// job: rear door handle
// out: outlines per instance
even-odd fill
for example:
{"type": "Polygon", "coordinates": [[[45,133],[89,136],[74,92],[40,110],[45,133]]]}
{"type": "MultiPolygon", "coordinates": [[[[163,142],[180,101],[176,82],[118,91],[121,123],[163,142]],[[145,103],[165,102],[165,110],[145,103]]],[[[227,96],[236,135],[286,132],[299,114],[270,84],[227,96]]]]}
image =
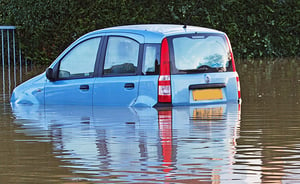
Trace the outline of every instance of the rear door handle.
{"type": "Polygon", "coordinates": [[[133,89],[135,87],[134,83],[125,83],[124,87],[128,89],[133,89]]]}
{"type": "Polygon", "coordinates": [[[80,85],[80,90],[89,90],[89,85],[80,85]]]}

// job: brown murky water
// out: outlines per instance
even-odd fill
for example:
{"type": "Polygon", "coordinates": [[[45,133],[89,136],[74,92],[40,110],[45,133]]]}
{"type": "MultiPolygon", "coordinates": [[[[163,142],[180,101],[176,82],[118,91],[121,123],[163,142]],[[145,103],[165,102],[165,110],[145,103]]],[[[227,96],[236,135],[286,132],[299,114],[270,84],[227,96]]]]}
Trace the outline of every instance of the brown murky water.
{"type": "MultiPolygon", "coordinates": [[[[151,108],[129,108],[71,107],[10,106],[9,101],[10,90],[8,82],[1,88],[3,92],[0,97],[0,183],[300,183],[300,177],[300,60],[291,58],[282,60],[242,61],[237,63],[240,76],[243,100],[242,104],[226,104],[189,107],[181,107],[158,110],[151,108]]],[[[34,68],[31,72],[23,72],[22,81],[38,71],[34,68]]],[[[9,85],[14,87],[14,76],[9,85]]]]}

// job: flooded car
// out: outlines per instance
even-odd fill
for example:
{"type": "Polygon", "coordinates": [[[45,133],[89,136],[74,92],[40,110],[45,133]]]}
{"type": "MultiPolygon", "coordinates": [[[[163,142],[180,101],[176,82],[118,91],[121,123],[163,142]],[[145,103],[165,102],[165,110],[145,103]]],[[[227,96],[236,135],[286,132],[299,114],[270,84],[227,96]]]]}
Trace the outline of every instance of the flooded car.
{"type": "Polygon", "coordinates": [[[22,84],[14,89],[11,99],[11,103],[24,104],[47,104],[114,106],[168,106],[195,105],[211,103],[218,103],[237,102],[241,99],[239,79],[235,64],[230,42],[226,34],[220,31],[199,27],[183,25],[153,25],[133,25],[108,28],[95,31],[84,35],[69,46],[50,66],[45,72],[22,84]]]}

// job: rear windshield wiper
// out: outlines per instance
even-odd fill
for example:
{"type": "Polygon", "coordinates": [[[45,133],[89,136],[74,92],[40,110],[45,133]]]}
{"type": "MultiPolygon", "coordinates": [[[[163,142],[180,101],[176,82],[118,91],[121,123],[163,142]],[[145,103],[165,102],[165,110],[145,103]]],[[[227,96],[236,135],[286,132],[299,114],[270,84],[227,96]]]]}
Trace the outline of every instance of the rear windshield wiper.
{"type": "Polygon", "coordinates": [[[179,71],[179,72],[194,73],[198,73],[210,71],[215,70],[215,68],[213,68],[207,65],[202,65],[200,66],[195,69],[180,70],[179,71]]]}
{"type": "Polygon", "coordinates": [[[192,73],[199,73],[208,71],[208,69],[188,69],[186,70],[178,70],[179,72],[192,73]]]}
{"type": "Polygon", "coordinates": [[[213,68],[207,65],[200,65],[202,66],[198,66],[197,69],[197,70],[202,71],[206,71],[210,69],[211,69],[213,68]]]}

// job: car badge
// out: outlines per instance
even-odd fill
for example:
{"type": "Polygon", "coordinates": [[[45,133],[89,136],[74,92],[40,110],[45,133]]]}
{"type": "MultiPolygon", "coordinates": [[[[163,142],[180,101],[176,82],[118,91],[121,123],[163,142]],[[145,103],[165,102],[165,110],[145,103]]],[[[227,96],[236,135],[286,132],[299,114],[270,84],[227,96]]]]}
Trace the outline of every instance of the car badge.
{"type": "Polygon", "coordinates": [[[211,77],[209,75],[205,74],[204,77],[205,82],[208,83],[211,81],[211,77]]]}

